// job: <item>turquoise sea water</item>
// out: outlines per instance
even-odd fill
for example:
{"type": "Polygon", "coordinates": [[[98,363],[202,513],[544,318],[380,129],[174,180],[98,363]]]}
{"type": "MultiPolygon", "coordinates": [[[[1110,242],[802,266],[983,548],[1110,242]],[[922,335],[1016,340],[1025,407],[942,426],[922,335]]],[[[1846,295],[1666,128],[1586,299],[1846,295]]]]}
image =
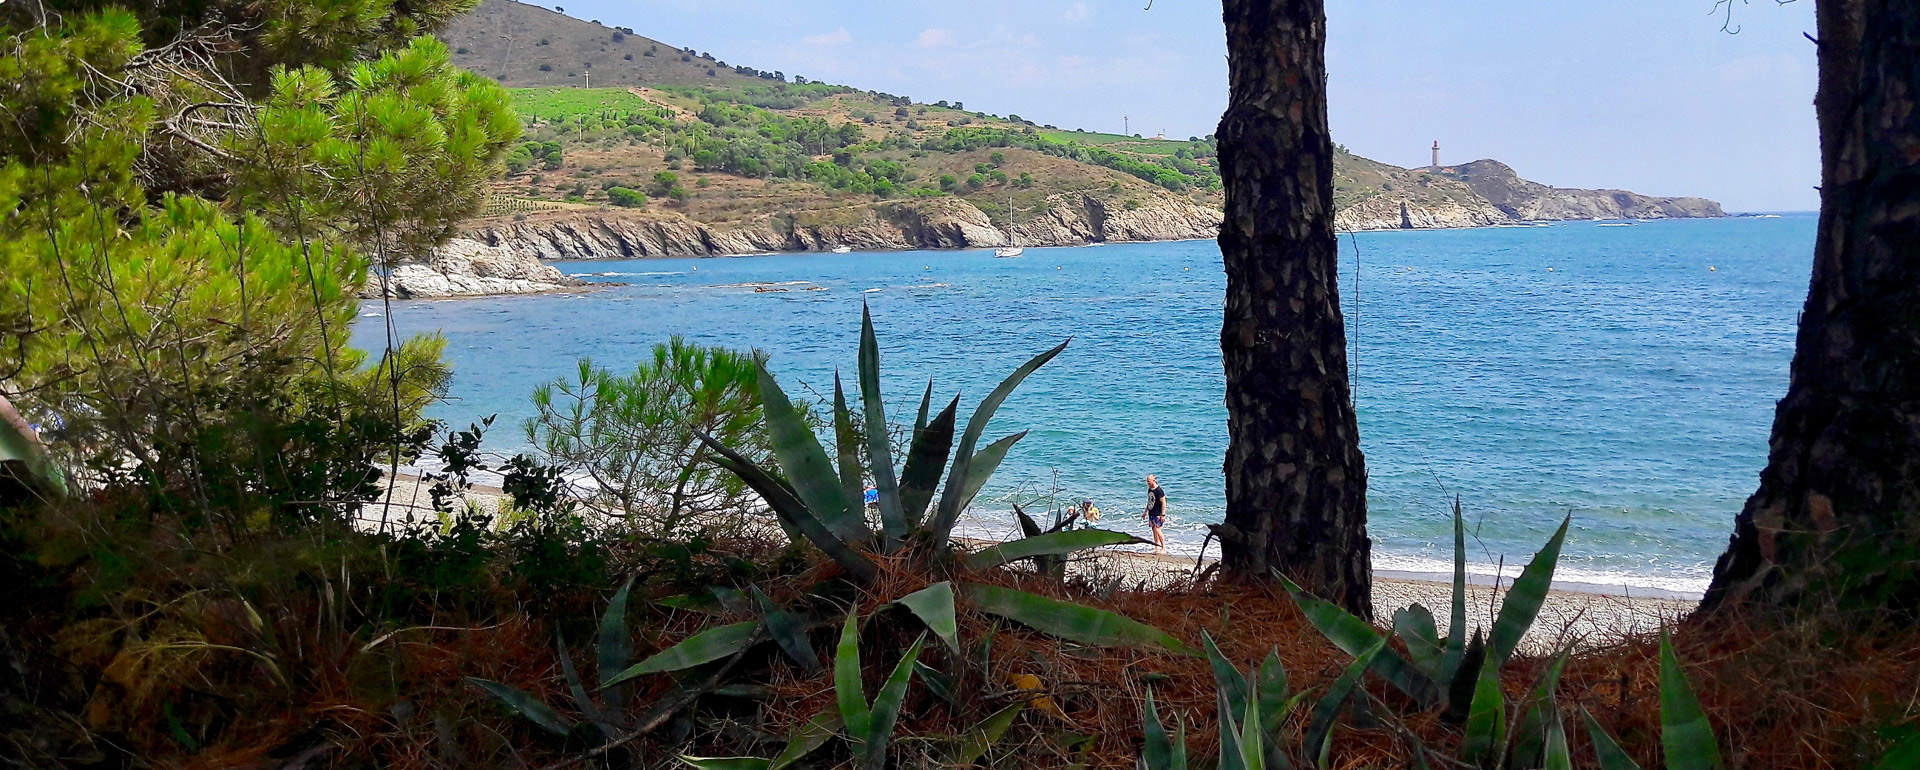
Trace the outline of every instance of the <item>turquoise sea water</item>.
{"type": "MultiPolygon", "coordinates": [[[[1359,419],[1370,478],[1370,527],[1379,569],[1444,572],[1453,495],[1463,498],[1476,561],[1522,565],[1565,515],[1574,517],[1559,577],[1567,581],[1700,591],[1764,460],[1773,404],[1784,392],[1796,315],[1806,293],[1814,220],[1810,214],[1763,218],[1370,233],[1341,238],[1344,307],[1356,352],[1359,419]]],[[[708,344],[764,348],[789,392],[830,394],[835,366],[853,376],[862,297],[876,315],[890,415],[907,421],[929,376],[937,395],[962,393],[962,414],[1024,359],[1071,336],[1067,352],[1032,377],[999,412],[988,437],[1031,428],[977,504],[972,530],[985,536],[1012,531],[1005,495],[1062,487],[1069,498],[1092,497],[1108,513],[1104,524],[1142,532],[1143,475],[1156,472],[1171,494],[1170,546],[1191,553],[1222,512],[1225,427],[1218,335],[1224,280],[1216,244],[1198,241],[1028,250],[1021,259],[993,259],[987,250],[561,263],[567,273],[628,284],[586,294],[396,302],[392,319],[402,333],[442,331],[456,372],[450,399],[431,413],[457,425],[498,413],[492,448],[517,449],[532,387],[569,372],[577,356],[624,369],[673,333],[708,344]],[[752,282],[784,284],[785,292],[755,292],[752,282]]],[[[370,304],[355,341],[376,348],[383,330],[370,304]]]]}

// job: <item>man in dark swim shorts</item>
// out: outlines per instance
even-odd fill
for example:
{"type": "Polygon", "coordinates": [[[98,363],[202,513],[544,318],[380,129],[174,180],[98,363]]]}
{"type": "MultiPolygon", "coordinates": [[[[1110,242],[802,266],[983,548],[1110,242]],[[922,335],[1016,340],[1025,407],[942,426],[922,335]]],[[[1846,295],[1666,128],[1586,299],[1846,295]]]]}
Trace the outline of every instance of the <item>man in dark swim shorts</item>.
{"type": "Polygon", "coordinates": [[[1165,553],[1165,543],[1162,531],[1166,516],[1166,494],[1164,488],[1158,485],[1156,475],[1147,475],[1146,480],[1149,498],[1144,517],[1150,527],[1157,551],[1161,553],[1165,553]]]}

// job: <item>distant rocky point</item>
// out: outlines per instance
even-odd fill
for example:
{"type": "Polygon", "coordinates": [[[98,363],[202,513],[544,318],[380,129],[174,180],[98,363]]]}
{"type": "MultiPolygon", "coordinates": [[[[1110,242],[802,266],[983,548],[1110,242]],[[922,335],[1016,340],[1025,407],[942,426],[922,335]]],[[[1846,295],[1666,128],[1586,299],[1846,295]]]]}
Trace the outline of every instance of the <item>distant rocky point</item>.
{"type": "Polygon", "coordinates": [[[1614,189],[1594,190],[1552,187],[1520,178],[1512,168],[1498,161],[1484,159],[1465,164],[1439,168],[1441,175],[1463,182],[1477,194],[1512,219],[1534,221],[1612,219],[1722,218],[1726,214],[1718,202],[1698,197],[1655,197],[1614,189]]]}

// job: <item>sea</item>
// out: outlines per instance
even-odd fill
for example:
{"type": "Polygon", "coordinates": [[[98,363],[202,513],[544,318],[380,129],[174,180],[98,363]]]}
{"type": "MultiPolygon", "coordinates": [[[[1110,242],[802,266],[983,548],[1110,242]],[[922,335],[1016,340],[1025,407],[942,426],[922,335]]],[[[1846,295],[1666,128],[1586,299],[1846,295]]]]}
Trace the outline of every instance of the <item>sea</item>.
{"type": "MultiPolygon", "coordinates": [[[[1797,317],[1809,277],[1815,216],[1783,214],[1703,220],[1550,223],[1530,226],[1341,234],[1340,286],[1368,484],[1368,521],[1376,570],[1415,577],[1450,572],[1452,503],[1462,505],[1474,573],[1512,575],[1571,517],[1556,583],[1643,594],[1693,595],[1701,591],[1764,462],[1774,403],[1784,394],[1797,317]]],[[[449,397],[428,412],[456,428],[497,414],[485,445],[502,454],[525,449],[530,392],[539,384],[571,375],[581,357],[616,370],[630,369],[673,334],[704,344],[762,350],[788,393],[825,401],[838,371],[853,385],[862,302],[875,318],[889,418],[909,423],[929,380],[939,404],[959,393],[963,420],[1000,379],[1037,352],[1070,340],[1064,353],[1028,379],[999,411],[985,437],[1029,431],[976,501],[962,528],[978,537],[1015,536],[1012,502],[1039,509],[1089,498],[1104,511],[1103,526],[1144,535],[1145,475],[1155,473],[1170,495],[1169,550],[1199,557],[1208,524],[1223,518],[1226,420],[1218,339],[1224,288],[1221,254],[1212,240],[1028,249],[1018,258],[996,259],[988,249],[556,263],[566,273],[606,286],[584,293],[365,304],[353,341],[365,349],[385,345],[388,312],[399,335],[442,333],[454,371],[449,397]]]]}

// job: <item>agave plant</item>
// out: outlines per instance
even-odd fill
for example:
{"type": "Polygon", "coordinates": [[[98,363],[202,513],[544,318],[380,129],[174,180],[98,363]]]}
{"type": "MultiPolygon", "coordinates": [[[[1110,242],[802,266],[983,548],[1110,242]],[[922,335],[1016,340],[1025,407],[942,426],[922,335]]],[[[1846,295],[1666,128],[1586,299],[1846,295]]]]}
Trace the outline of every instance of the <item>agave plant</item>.
{"type": "MultiPolygon", "coordinates": [[[[959,518],[1025,432],[1011,434],[976,449],[995,412],[1025,378],[1065,350],[1065,342],[1028,360],[981,400],[955,444],[958,395],[931,418],[932,384],[923,394],[903,464],[897,469],[880,387],[879,350],[870,312],[864,306],[857,372],[866,436],[855,430],[840,377],[835,376],[833,419],[836,455],[832,460],[773,375],[762,369],[759,378],[765,419],[779,473],[772,472],[707,436],[701,437],[716,454],[714,462],[735,473],[760,495],[788,533],[815,546],[859,582],[870,583],[879,574],[873,554],[906,554],[930,568],[955,562],[951,533],[959,518]],[[862,491],[869,475],[878,494],[879,530],[875,531],[865,516],[862,491]]],[[[1118,615],[1025,592],[984,584],[961,584],[955,592],[979,610],[1007,618],[1060,637],[1086,644],[1135,647],[1162,647],[1190,654],[1192,648],[1160,631],[1118,615]]],[[[1129,534],[1099,529],[1049,531],[979,550],[958,560],[971,570],[982,570],[1021,560],[1044,560],[1102,546],[1146,542],[1129,534]]]]}
{"type": "MultiPolygon", "coordinates": [[[[1571,650],[1562,650],[1518,709],[1514,730],[1508,731],[1507,706],[1497,675],[1533,622],[1546,595],[1567,528],[1565,521],[1519,577],[1500,608],[1492,635],[1466,638],[1464,526],[1457,501],[1454,508],[1455,564],[1449,638],[1440,640],[1431,613],[1418,604],[1396,613],[1391,636],[1337,607],[1284,583],[1310,622],[1337,646],[1355,657],[1319,697],[1299,740],[1284,731],[1286,721],[1307,693],[1288,694],[1286,675],[1275,653],[1256,670],[1243,675],[1219,650],[1209,634],[1202,637],[1217,683],[1221,753],[1218,768],[1287,770],[1302,762],[1325,766],[1330,753],[1332,729],[1341,709],[1370,670],[1425,707],[1444,707],[1465,720],[1457,764],[1489,770],[1519,768],[1572,769],[1572,759],[1557,688],[1571,650]],[[1387,645],[1395,636],[1408,648],[1406,657],[1387,645]]],[[[1669,636],[1662,634],[1660,657],[1661,738],[1667,770],[1724,770],[1712,729],[1673,650],[1669,636]]],[[[1148,770],[1184,770],[1188,767],[1183,724],[1176,738],[1168,735],[1149,688],[1145,704],[1141,764],[1148,770]]],[[[1585,709],[1580,708],[1601,770],[1641,769],[1585,709]]],[[[1414,741],[1410,766],[1426,768],[1428,749],[1414,741]]]]}

